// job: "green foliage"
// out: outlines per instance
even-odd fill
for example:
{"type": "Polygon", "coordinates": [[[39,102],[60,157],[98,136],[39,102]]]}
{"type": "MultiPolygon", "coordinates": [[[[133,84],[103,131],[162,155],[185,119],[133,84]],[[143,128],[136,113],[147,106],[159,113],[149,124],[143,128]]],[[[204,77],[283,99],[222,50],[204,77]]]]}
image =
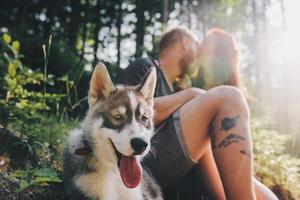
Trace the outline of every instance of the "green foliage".
{"type": "MultiPolygon", "coordinates": [[[[60,163],[64,137],[65,135],[74,124],[72,120],[61,120],[55,111],[55,108],[58,112],[60,109],[61,101],[66,95],[62,95],[46,92],[46,84],[51,85],[59,81],[68,88],[67,93],[70,97],[70,89],[72,82],[63,78],[57,80],[54,76],[48,75],[46,70],[47,62],[45,62],[44,74],[37,70],[33,70],[22,63],[22,55],[20,55],[20,43],[17,41],[12,41],[11,35],[5,34],[0,39],[1,44],[0,55],[0,86],[0,108],[2,115],[0,115],[1,124],[10,128],[26,145],[33,156],[35,157],[36,163],[28,168],[29,169],[14,172],[12,175],[20,180],[20,190],[35,186],[46,186],[49,182],[59,182],[57,174],[51,173],[50,169],[44,171],[43,169],[51,168],[57,171],[62,171],[61,161],[60,163]]],[[[45,59],[49,56],[49,46],[48,46],[45,59]]],[[[63,102],[68,101],[69,96],[63,102]]],[[[47,49],[44,46],[44,51],[47,49]]]]}
{"type": "Polygon", "coordinates": [[[253,124],[253,133],[254,147],[255,163],[254,165],[256,176],[259,180],[278,194],[278,193],[283,196],[279,199],[295,199],[300,198],[300,159],[293,157],[287,153],[286,154],[286,149],[289,139],[288,135],[281,135],[276,131],[269,128],[273,126],[272,123],[263,123],[263,120],[259,121],[255,120],[253,124]]]}
{"type": "Polygon", "coordinates": [[[37,156],[40,167],[50,167],[61,172],[62,168],[61,159],[66,134],[70,131],[73,127],[74,129],[76,121],[59,120],[53,116],[52,117],[44,118],[39,123],[35,124],[31,124],[31,126],[29,126],[31,133],[30,132],[31,137],[30,141],[32,148],[35,152],[36,157],[37,156]]]}
{"type": "Polygon", "coordinates": [[[10,177],[18,180],[20,185],[19,192],[20,192],[29,188],[40,187],[49,186],[50,183],[61,183],[62,181],[60,178],[58,173],[52,169],[46,168],[39,168],[41,169],[25,170],[18,170],[10,174],[10,177]]]}
{"type": "MultiPolygon", "coordinates": [[[[54,116],[49,117],[44,117],[37,123],[32,123],[28,125],[28,132],[30,137],[23,137],[22,142],[28,148],[29,152],[33,157],[34,162],[30,161],[26,168],[16,166],[17,170],[11,172],[11,168],[5,169],[10,175],[10,177],[17,178],[20,187],[19,192],[28,189],[33,189],[37,191],[41,191],[42,187],[53,185],[53,183],[57,183],[61,182],[59,174],[62,170],[62,163],[61,163],[64,144],[64,139],[69,130],[75,126],[74,121],[63,121],[59,120],[54,116]]],[[[20,126],[17,121],[13,123],[10,125],[15,128],[20,126]]],[[[21,148],[15,148],[16,154],[21,148]]],[[[14,143],[11,143],[11,148],[14,149],[14,143]]]]}
{"type": "MultiPolygon", "coordinates": [[[[0,41],[2,43],[0,55],[0,61],[1,71],[0,78],[1,84],[0,109],[4,113],[1,117],[2,122],[6,127],[10,121],[15,121],[19,120],[20,123],[19,130],[23,130],[26,129],[26,124],[28,124],[35,120],[39,119],[42,111],[50,110],[50,104],[56,104],[64,95],[55,94],[40,92],[45,79],[44,74],[38,71],[39,70],[34,71],[26,66],[21,61],[22,55],[19,54],[20,47],[20,43],[16,41],[11,42],[12,40],[10,35],[4,34],[0,41]]],[[[47,79],[50,83],[52,80],[52,76],[48,76],[47,79]]]]}

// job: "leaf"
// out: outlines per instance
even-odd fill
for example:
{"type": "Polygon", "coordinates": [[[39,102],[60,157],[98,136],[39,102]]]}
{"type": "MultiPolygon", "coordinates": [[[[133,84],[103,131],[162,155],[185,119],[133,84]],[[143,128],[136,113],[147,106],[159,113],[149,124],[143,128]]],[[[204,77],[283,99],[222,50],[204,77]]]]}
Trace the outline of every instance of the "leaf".
{"type": "Polygon", "coordinates": [[[12,61],[13,65],[18,69],[18,68],[22,68],[22,64],[20,60],[19,59],[15,59],[13,60],[12,61]]]}
{"type": "Polygon", "coordinates": [[[9,44],[11,41],[11,36],[5,33],[2,38],[3,38],[4,42],[7,44],[9,44]]]}
{"type": "Polygon", "coordinates": [[[33,174],[34,176],[45,177],[58,176],[57,172],[49,168],[44,168],[36,170],[35,170],[33,174]]]}
{"type": "Polygon", "coordinates": [[[21,99],[20,102],[19,102],[15,105],[20,109],[26,109],[24,108],[28,107],[29,103],[28,105],[28,100],[24,99],[21,99]]]}
{"type": "Polygon", "coordinates": [[[24,190],[28,188],[29,186],[30,188],[30,183],[26,180],[21,180],[20,183],[20,188],[18,190],[19,192],[24,190]]]}
{"type": "Polygon", "coordinates": [[[46,184],[49,185],[46,183],[52,183],[50,182],[54,183],[54,182],[58,183],[62,182],[60,178],[58,177],[36,177],[36,178],[32,180],[32,183],[35,185],[40,185],[45,186],[46,184]]]}
{"type": "Polygon", "coordinates": [[[18,52],[20,48],[20,44],[19,41],[13,41],[12,44],[13,51],[14,49],[17,53],[18,52]]]}
{"type": "Polygon", "coordinates": [[[11,77],[15,77],[16,73],[16,69],[14,65],[15,64],[9,63],[8,68],[8,73],[10,76],[11,77]]]}
{"type": "Polygon", "coordinates": [[[48,142],[44,142],[44,147],[48,148],[50,145],[48,142]]]}
{"type": "Polygon", "coordinates": [[[86,45],[90,46],[94,45],[94,40],[90,39],[89,38],[86,42],[86,45]]]}
{"type": "Polygon", "coordinates": [[[29,176],[28,175],[28,171],[22,170],[16,170],[16,171],[10,174],[10,176],[16,178],[21,178],[29,176]]]}

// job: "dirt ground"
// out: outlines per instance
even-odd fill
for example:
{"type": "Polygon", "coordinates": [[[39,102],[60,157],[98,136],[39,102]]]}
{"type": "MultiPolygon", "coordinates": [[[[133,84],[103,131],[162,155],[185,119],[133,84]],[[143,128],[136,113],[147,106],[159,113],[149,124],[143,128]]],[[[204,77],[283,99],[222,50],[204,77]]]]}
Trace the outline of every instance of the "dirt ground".
{"type": "Polygon", "coordinates": [[[0,189],[0,200],[61,200],[65,199],[62,184],[54,184],[47,187],[40,188],[36,189],[31,188],[21,192],[18,192],[19,184],[15,181],[10,179],[7,175],[10,172],[17,169],[23,169],[29,166],[35,166],[36,162],[35,155],[31,152],[26,143],[15,136],[6,129],[0,126],[0,189]]]}

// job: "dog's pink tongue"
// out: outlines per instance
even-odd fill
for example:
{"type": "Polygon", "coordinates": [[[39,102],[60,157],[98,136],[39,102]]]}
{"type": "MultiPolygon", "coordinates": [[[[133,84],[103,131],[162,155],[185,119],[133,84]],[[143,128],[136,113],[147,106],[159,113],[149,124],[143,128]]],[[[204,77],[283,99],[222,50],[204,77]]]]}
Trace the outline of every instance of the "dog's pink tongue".
{"type": "Polygon", "coordinates": [[[129,156],[123,156],[122,154],[120,162],[120,173],[122,180],[126,187],[130,188],[134,188],[138,186],[141,180],[142,171],[140,162],[133,156],[127,157],[129,156]]]}

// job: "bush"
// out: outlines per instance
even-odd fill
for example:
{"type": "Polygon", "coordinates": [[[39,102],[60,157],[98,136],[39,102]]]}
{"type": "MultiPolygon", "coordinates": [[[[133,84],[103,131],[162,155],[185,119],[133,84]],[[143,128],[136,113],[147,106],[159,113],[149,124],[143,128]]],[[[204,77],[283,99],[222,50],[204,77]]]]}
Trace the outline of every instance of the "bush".
{"type": "Polygon", "coordinates": [[[12,41],[11,36],[4,34],[0,40],[1,44],[0,55],[0,64],[1,68],[0,77],[0,84],[2,87],[0,90],[0,107],[2,115],[0,118],[2,123],[6,128],[10,121],[19,121],[19,131],[23,132],[27,129],[26,125],[38,120],[42,111],[46,111],[50,109],[49,105],[58,102],[63,95],[46,93],[46,91],[41,91],[46,80],[51,81],[51,76],[45,77],[46,74],[44,74],[37,70],[33,71],[22,63],[20,59],[23,56],[19,54],[20,44],[18,41],[12,41]]]}
{"type": "Polygon", "coordinates": [[[280,135],[277,131],[268,129],[273,125],[264,123],[262,119],[261,121],[254,120],[253,127],[253,134],[254,148],[255,162],[254,166],[255,170],[256,178],[262,182],[271,189],[275,192],[279,199],[300,199],[300,159],[293,157],[286,152],[287,143],[291,139],[286,135],[280,135]]]}
{"type": "MultiPolygon", "coordinates": [[[[1,45],[0,50],[0,111],[2,115],[0,117],[0,124],[10,129],[7,136],[11,142],[6,149],[2,149],[0,160],[6,167],[1,170],[2,173],[9,173],[11,177],[17,178],[21,191],[30,188],[37,188],[41,186],[47,186],[51,183],[61,181],[58,172],[62,170],[61,163],[61,155],[63,146],[64,136],[73,125],[72,120],[68,121],[60,119],[55,113],[55,108],[59,107],[60,101],[65,95],[46,92],[45,86],[56,81],[55,77],[43,73],[38,70],[33,70],[21,62],[22,55],[19,53],[21,44],[17,41],[12,41],[11,35],[5,34],[0,38],[1,45]],[[13,155],[18,155],[23,153],[23,151],[27,153],[24,162],[9,162],[14,160],[13,155]],[[9,165],[14,163],[14,167],[9,165]],[[31,160],[25,160],[30,158],[31,160]]],[[[49,46],[47,50],[44,46],[45,55],[48,56],[49,46]]],[[[1,131],[1,136],[5,136],[1,131]]],[[[44,62],[46,67],[47,61],[44,62]]]]}

